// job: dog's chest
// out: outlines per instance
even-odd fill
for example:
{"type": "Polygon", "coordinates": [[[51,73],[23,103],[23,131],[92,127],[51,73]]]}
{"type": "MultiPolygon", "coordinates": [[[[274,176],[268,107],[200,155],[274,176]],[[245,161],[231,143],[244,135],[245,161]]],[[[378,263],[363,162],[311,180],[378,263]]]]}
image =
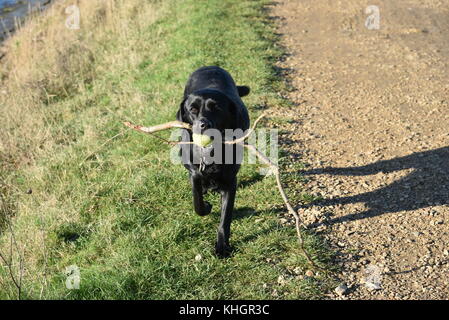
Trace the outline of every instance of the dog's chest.
{"type": "Polygon", "coordinates": [[[220,166],[215,164],[207,165],[200,165],[194,164],[193,166],[197,176],[201,177],[202,186],[204,191],[210,190],[214,191],[218,191],[222,190],[223,183],[222,172],[220,166]]]}
{"type": "MultiPolygon", "coordinates": [[[[236,161],[231,161],[231,163],[227,163],[223,151],[221,154],[217,152],[217,145],[212,145],[208,147],[198,147],[195,144],[191,150],[192,161],[190,164],[190,168],[194,170],[197,176],[201,177],[202,185],[204,190],[220,191],[228,189],[234,180],[240,166],[236,161]]],[[[223,149],[226,152],[230,152],[230,150],[223,149]]],[[[223,147],[219,145],[218,147],[223,147]]]]}

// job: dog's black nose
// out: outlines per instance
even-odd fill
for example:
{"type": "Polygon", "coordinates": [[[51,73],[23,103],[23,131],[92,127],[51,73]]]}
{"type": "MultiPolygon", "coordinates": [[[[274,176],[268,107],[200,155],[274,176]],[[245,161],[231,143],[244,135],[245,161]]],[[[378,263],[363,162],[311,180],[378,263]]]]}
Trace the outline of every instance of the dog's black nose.
{"type": "Polygon", "coordinates": [[[201,130],[205,130],[211,128],[211,124],[209,120],[203,118],[199,120],[199,125],[201,130]]]}
{"type": "Polygon", "coordinates": [[[193,122],[193,126],[192,128],[194,133],[202,133],[207,130],[213,128],[212,124],[211,120],[210,122],[207,118],[202,117],[197,120],[193,122]]]}

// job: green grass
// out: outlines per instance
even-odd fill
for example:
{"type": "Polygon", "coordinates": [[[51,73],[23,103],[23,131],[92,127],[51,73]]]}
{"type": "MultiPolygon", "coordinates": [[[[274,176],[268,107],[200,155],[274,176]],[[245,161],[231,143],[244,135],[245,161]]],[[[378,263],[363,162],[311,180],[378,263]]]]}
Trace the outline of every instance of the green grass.
{"type": "MultiPolygon", "coordinates": [[[[96,76],[83,91],[48,103],[49,113],[48,128],[64,138],[34,163],[9,174],[8,181],[15,187],[9,196],[14,232],[24,253],[23,298],[32,299],[309,299],[322,298],[332,283],[324,274],[309,279],[301,277],[310,267],[298,249],[294,227],[280,225],[278,214],[285,210],[273,177],[260,177],[256,165],[244,165],[239,175],[239,184],[231,240],[234,251],[229,259],[219,259],[214,256],[213,249],[219,217],[219,195],[206,196],[213,205],[212,215],[201,217],[193,213],[191,192],[185,168],[170,163],[170,149],[154,138],[130,131],[102,146],[105,141],[122,131],[121,118],[147,125],[174,120],[187,76],[199,66],[218,65],[228,70],[239,84],[251,86],[252,92],[245,100],[253,120],[264,107],[281,108],[290,106],[276,93],[285,89],[272,64],[282,53],[275,43],[273,28],[263,9],[267,1],[214,0],[208,1],[169,1],[163,14],[157,21],[138,33],[139,41],[147,43],[146,47],[132,48],[139,60],[135,69],[118,66],[116,70],[97,71],[96,76]],[[81,269],[81,285],[79,290],[66,290],[64,269],[75,264],[81,269]],[[280,275],[287,279],[286,285],[277,283],[280,275]],[[31,189],[33,194],[14,191],[31,189]],[[135,104],[133,97],[140,97],[135,104]]],[[[332,257],[321,238],[307,233],[306,245],[311,254],[324,265],[330,263],[332,257]]],[[[4,266],[0,270],[0,298],[16,298],[17,292],[4,266]]],[[[121,43],[105,43],[105,50],[120,50],[121,43]]],[[[9,231],[3,227],[3,244],[8,244],[9,231]]]]}

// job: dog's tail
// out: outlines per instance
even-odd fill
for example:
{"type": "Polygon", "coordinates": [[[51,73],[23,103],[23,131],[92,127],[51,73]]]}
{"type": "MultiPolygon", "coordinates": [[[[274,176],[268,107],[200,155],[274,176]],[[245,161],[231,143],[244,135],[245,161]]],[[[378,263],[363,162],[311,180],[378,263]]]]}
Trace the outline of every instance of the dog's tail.
{"type": "Polygon", "coordinates": [[[250,92],[250,88],[247,86],[237,86],[239,96],[242,97],[247,96],[250,92]]]}

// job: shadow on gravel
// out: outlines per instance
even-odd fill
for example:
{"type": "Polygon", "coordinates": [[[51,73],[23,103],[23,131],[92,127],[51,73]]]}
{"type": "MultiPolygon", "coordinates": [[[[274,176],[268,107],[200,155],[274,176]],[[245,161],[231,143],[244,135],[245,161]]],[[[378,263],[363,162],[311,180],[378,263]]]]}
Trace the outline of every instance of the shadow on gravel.
{"type": "Polygon", "coordinates": [[[319,206],[338,205],[363,202],[369,209],[360,213],[356,213],[329,220],[325,224],[334,224],[352,220],[364,219],[389,213],[414,210],[431,206],[449,204],[449,146],[437,149],[416,153],[403,157],[388,160],[384,160],[371,164],[358,167],[336,168],[331,167],[315,170],[304,171],[303,175],[322,174],[327,174],[345,176],[361,176],[392,172],[407,169],[415,169],[410,174],[389,185],[373,191],[351,196],[335,198],[321,201],[315,204],[319,206]]]}

